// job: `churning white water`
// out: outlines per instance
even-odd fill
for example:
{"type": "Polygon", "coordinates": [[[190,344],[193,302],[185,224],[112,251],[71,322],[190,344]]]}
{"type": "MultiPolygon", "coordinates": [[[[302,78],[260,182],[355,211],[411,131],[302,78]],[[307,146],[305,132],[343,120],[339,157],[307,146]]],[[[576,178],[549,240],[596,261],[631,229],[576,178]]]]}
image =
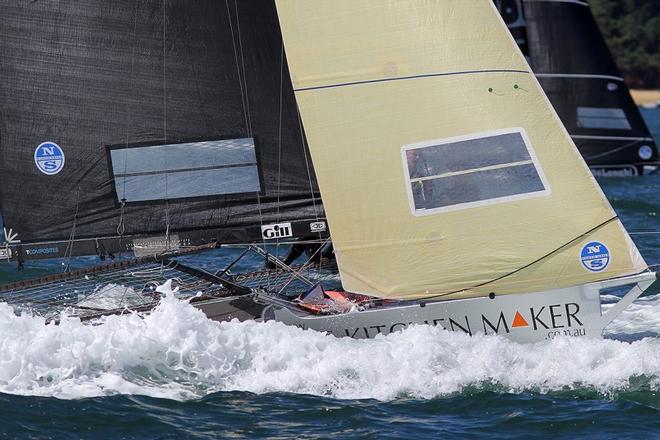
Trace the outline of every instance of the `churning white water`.
{"type": "MultiPolygon", "coordinates": [[[[59,325],[46,325],[42,317],[17,316],[8,304],[0,304],[0,392],[7,393],[75,398],[124,393],[176,399],[194,399],[216,391],[287,392],[329,396],[340,398],[371,398],[387,400],[402,396],[429,398],[460,392],[467,387],[496,386],[505,390],[545,392],[575,388],[589,388],[606,394],[626,390],[635,378],[644,377],[644,386],[654,390],[660,386],[660,338],[648,337],[631,342],[606,339],[561,338],[532,345],[521,345],[496,336],[468,336],[426,326],[412,327],[401,332],[370,340],[341,339],[276,323],[237,322],[219,323],[211,321],[188,303],[177,300],[170,291],[158,307],[148,316],[129,315],[104,317],[94,325],[82,324],[77,318],[64,318],[59,325]]],[[[658,335],[660,331],[660,299],[659,295],[645,298],[632,305],[608,332],[658,335]]]]}

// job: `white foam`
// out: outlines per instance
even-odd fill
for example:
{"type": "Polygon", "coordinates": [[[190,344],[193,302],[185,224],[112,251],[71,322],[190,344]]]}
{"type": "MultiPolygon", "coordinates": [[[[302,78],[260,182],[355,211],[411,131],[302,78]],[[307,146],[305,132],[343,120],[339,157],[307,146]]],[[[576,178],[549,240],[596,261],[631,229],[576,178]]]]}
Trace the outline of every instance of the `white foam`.
{"type": "MultiPolygon", "coordinates": [[[[63,318],[60,325],[46,325],[42,317],[16,316],[8,305],[0,304],[0,392],[7,393],[75,398],[114,394],[138,394],[175,399],[193,399],[216,391],[287,392],[350,398],[371,398],[387,400],[403,396],[429,398],[460,392],[467,387],[496,386],[511,392],[530,391],[542,392],[587,387],[606,394],[626,389],[634,378],[646,376],[644,387],[655,390],[660,383],[660,339],[646,338],[631,343],[612,340],[569,338],[531,345],[520,345],[499,337],[472,337],[425,326],[412,327],[402,332],[371,340],[341,339],[272,322],[219,323],[211,321],[191,305],[178,300],[170,292],[153,313],[145,317],[134,315],[104,317],[95,325],[82,324],[77,318],[63,318]]],[[[631,321],[658,320],[660,298],[631,309],[631,321]]]]}

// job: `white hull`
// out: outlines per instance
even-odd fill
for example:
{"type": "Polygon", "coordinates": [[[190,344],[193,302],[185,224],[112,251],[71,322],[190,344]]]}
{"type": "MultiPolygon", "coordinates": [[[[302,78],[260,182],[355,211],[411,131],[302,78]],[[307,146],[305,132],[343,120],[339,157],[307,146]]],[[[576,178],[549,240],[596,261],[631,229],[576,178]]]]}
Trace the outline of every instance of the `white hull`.
{"type": "Polygon", "coordinates": [[[519,342],[537,342],[561,336],[580,337],[599,337],[606,326],[649,287],[656,279],[655,272],[637,275],[580,286],[549,291],[471,299],[410,303],[406,305],[387,306],[337,315],[314,315],[308,314],[287,302],[271,299],[271,304],[264,310],[263,320],[271,319],[303,328],[329,333],[339,337],[372,338],[380,334],[384,335],[401,330],[413,324],[439,325],[448,330],[465,332],[471,335],[482,334],[499,334],[519,342]],[[633,285],[629,291],[618,303],[603,314],[601,310],[600,291],[604,288],[633,285]]]}

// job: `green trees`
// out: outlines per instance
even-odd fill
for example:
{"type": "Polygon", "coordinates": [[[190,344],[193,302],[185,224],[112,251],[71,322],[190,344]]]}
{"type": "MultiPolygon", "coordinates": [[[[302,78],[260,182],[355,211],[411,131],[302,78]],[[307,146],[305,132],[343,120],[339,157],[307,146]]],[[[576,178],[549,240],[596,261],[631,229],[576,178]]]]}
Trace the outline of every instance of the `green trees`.
{"type": "Polygon", "coordinates": [[[612,52],[623,75],[630,86],[638,88],[655,88],[660,87],[660,0],[590,0],[591,9],[612,52]]]}

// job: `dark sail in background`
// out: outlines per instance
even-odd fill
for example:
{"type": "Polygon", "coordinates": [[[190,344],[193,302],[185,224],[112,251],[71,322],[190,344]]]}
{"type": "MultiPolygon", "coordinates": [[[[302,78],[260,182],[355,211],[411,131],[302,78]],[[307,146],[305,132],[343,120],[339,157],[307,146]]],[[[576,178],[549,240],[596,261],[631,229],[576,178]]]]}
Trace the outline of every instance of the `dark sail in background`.
{"type": "Polygon", "coordinates": [[[20,2],[1,0],[0,49],[0,209],[6,228],[12,228],[21,244],[13,249],[27,259],[131,250],[138,245],[151,246],[147,236],[157,236],[151,244],[157,246],[167,234],[174,248],[218,241],[227,242],[262,239],[261,225],[292,221],[271,236],[309,235],[310,222],[322,215],[314,174],[306,150],[288,74],[274,2],[259,0],[224,1],[212,0],[82,0],[63,2],[20,2]]]}
{"type": "Polygon", "coordinates": [[[583,0],[567,1],[545,0],[495,0],[514,37],[527,57],[542,86],[587,163],[593,169],[623,168],[624,172],[635,175],[646,164],[658,164],[658,154],[656,146],[628,90],[589,8],[588,2],[583,0]]]}
{"type": "Polygon", "coordinates": [[[529,62],[529,50],[527,40],[527,25],[523,8],[522,0],[494,0],[502,17],[514,39],[529,62]]]}

